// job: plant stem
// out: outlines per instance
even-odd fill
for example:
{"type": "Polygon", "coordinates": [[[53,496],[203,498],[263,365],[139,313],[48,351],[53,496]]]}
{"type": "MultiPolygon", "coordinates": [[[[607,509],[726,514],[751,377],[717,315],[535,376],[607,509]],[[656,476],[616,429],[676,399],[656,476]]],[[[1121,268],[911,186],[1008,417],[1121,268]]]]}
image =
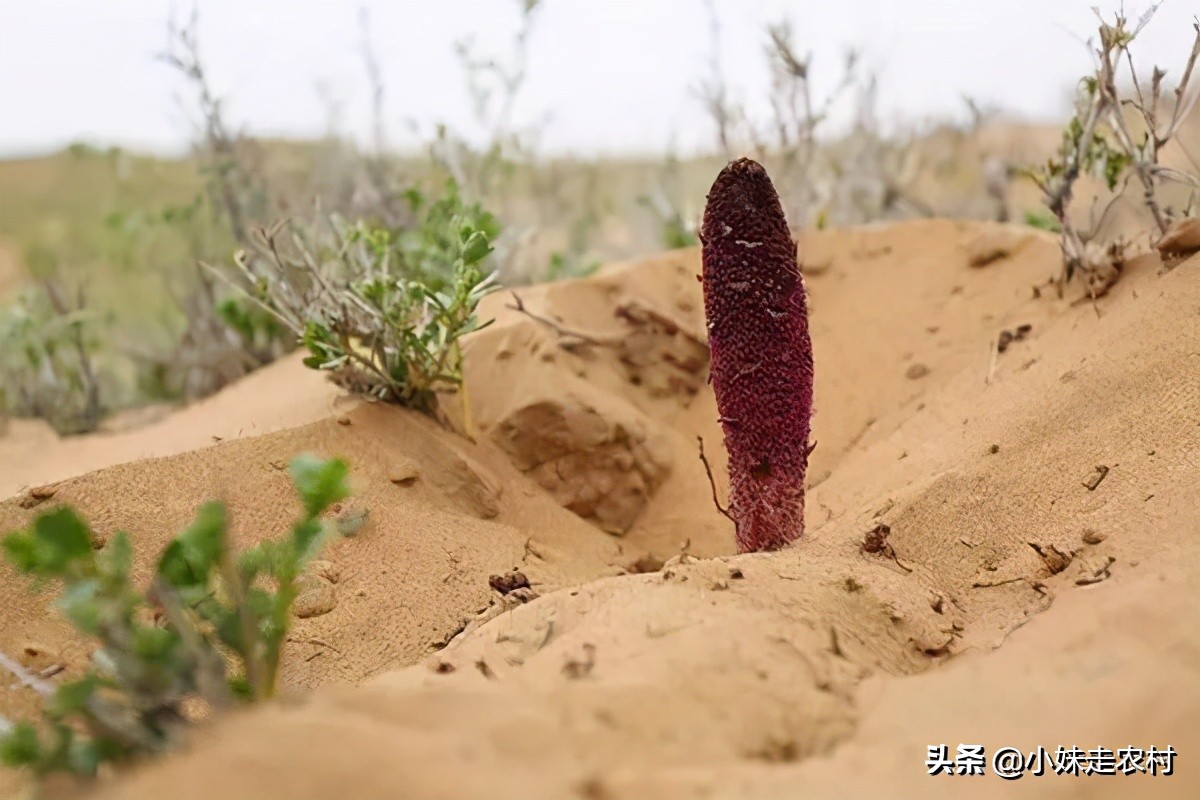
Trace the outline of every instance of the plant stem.
{"type": "Polygon", "coordinates": [[[185,611],[175,589],[160,579],[156,579],[154,592],[170,624],[179,634],[185,648],[189,650],[197,665],[197,686],[205,699],[217,709],[232,705],[233,697],[225,680],[225,664],[222,658],[197,629],[185,611]]]}
{"type": "Polygon", "coordinates": [[[279,664],[281,660],[282,648],[286,640],[286,636],[289,610],[297,594],[294,578],[289,577],[280,581],[274,606],[274,625],[277,638],[267,642],[267,650],[264,667],[262,699],[272,699],[275,694],[279,664]]]}
{"type": "Polygon", "coordinates": [[[220,566],[226,587],[237,613],[242,645],[242,655],[246,679],[256,699],[263,697],[257,644],[258,640],[256,629],[248,608],[245,588],[228,547],[224,547],[220,566]]]}

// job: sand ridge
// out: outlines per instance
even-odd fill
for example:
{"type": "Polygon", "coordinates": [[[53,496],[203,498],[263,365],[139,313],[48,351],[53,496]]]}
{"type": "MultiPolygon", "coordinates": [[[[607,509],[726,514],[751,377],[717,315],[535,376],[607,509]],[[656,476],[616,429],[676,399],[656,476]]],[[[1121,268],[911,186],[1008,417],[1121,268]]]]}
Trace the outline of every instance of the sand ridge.
{"type": "MultiPolygon", "coordinates": [[[[962,788],[924,776],[924,736],[978,736],[990,744],[1097,744],[1137,733],[1184,749],[1197,710],[1195,595],[1198,495],[1200,283],[1195,259],[1162,276],[1152,258],[1137,260],[1099,311],[1032,294],[1058,264],[1054,241],[1013,228],[932,221],[816,235],[806,241],[817,368],[817,410],[808,535],[798,546],[776,554],[733,557],[730,525],[713,509],[694,443],[703,434],[724,486],[715,410],[694,345],[703,338],[695,251],[609,268],[594,278],[522,291],[528,308],[594,340],[582,345],[492,299],[498,322],[474,338],[468,352],[468,389],[483,436],[473,445],[404,410],[367,406],[313,424],[66,480],[55,495],[150,545],[216,487],[224,487],[242,532],[283,525],[287,480],[270,464],[300,448],[349,455],[371,526],[326,554],[339,571],[336,610],[298,623],[287,671],[296,685],[347,684],[205,727],[190,751],[101,786],[104,796],[369,796],[400,791],[419,797],[484,797],[507,785],[530,797],[750,797],[910,795],[962,788]],[[511,609],[487,587],[487,575],[515,566],[528,571],[542,597],[511,609]],[[1011,252],[982,268],[969,266],[972,245],[999,232],[1011,252]],[[636,558],[670,558],[686,538],[692,552],[647,575],[618,574],[636,558]],[[1033,332],[991,361],[994,337],[1023,323],[1033,332]],[[882,552],[863,552],[864,536],[881,523],[890,530],[882,552]],[[412,466],[429,475],[404,488],[387,477],[412,466]],[[1152,668],[1181,689],[1167,697],[1147,680],[1152,668]],[[1098,464],[1109,468],[1101,484],[1087,488],[1098,464]],[[168,496],[161,510],[135,499],[168,496]]],[[[5,573],[0,601],[17,611],[0,630],[4,642],[42,638],[54,657],[79,664],[79,646],[5,573]]],[[[1026,781],[1031,796],[1071,796],[1081,783],[1026,781]]],[[[0,507],[5,528],[32,513],[16,498],[0,507]]],[[[20,691],[0,694],[6,713],[31,706],[20,691]]],[[[1167,790],[1197,785],[1185,762],[1167,790]]],[[[988,779],[977,787],[998,796],[1010,785],[988,779]]],[[[1125,792],[1119,778],[1087,791],[1125,792]]]]}

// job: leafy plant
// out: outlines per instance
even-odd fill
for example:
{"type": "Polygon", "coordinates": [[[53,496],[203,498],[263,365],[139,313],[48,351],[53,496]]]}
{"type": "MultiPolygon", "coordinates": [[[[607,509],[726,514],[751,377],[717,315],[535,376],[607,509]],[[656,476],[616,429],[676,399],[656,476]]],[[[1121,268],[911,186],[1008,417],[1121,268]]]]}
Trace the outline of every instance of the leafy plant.
{"type": "Polygon", "coordinates": [[[1027,210],[1024,215],[1024,220],[1025,224],[1038,229],[1054,233],[1061,233],[1061,227],[1056,219],[1051,215],[1033,210],[1027,210]]]}
{"type": "Polygon", "coordinates": [[[857,224],[889,217],[934,216],[934,210],[915,193],[915,181],[928,168],[912,134],[881,135],[878,82],[858,53],[848,49],[833,73],[803,49],[794,26],[788,19],[766,26],[764,54],[769,78],[758,102],[750,102],[728,83],[723,64],[721,20],[713,0],[704,0],[710,28],[709,73],[694,91],[715,128],[717,152],[729,160],[747,152],[771,171],[790,223],[798,227],[857,224]],[[853,111],[853,127],[843,135],[831,136],[831,121],[840,107],[853,111]],[[765,116],[751,111],[754,105],[768,110],[765,116]]]}
{"type": "Polygon", "coordinates": [[[361,221],[351,227],[334,217],[329,236],[322,238],[298,224],[280,225],[259,232],[260,239],[254,251],[239,251],[236,258],[247,293],[293,333],[310,353],[304,364],[330,373],[337,382],[363,394],[434,413],[438,393],[457,391],[462,384],[460,338],[489,324],[480,322],[476,313],[479,301],[496,287],[493,274],[488,267],[492,239],[500,229],[494,218],[477,204],[464,204],[451,181],[443,198],[432,202],[413,189],[407,195],[418,219],[411,228],[394,229],[361,221]]]}
{"type": "Polygon", "coordinates": [[[286,329],[277,318],[240,294],[229,294],[216,302],[216,314],[241,338],[241,347],[258,362],[264,364],[277,358],[280,354],[281,344],[288,338],[286,329]]]}
{"type": "Polygon", "coordinates": [[[1117,13],[1111,22],[1099,17],[1099,43],[1095,47],[1096,70],[1079,81],[1076,113],[1064,128],[1058,153],[1041,166],[1024,172],[1038,187],[1060,233],[1064,262],[1058,281],[1059,292],[1076,274],[1083,277],[1090,298],[1104,294],[1119,277],[1125,258],[1126,243],[1121,239],[1100,241],[1100,226],[1111,207],[1124,195],[1131,180],[1141,184],[1141,201],[1156,227],[1155,238],[1165,235],[1179,212],[1166,204],[1161,190],[1168,181],[1190,187],[1193,198],[1200,189],[1200,177],[1160,165],[1160,151],[1176,136],[1196,101],[1197,94],[1188,89],[1200,52],[1200,19],[1194,25],[1196,36],[1185,66],[1173,92],[1173,102],[1167,100],[1163,85],[1166,72],[1156,67],[1147,86],[1140,82],[1130,48],[1158,8],[1155,4],[1133,26],[1122,13],[1117,13]],[[1088,173],[1103,181],[1111,197],[1103,212],[1085,228],[1072,219],[1071,207],[1076,181],[1088,173]],[[1119,90],[1120,73],[1126,64],[1133,94],[1119,90]],[[1170,109],[1165,119],[1160,118],[1164,105],[1170,109]]]}
{"type": "Polygon", "coordinates": [[[272,697],[276,690],[281,652],[288,630],[290,607],[297,594],[297,578],[322,545],[327,527],[319,517],[332,504],[348,496],[345,463],[300,455],[291,462],[290,473],[305,510],[283,541],[266,540],[238,555],[229,540],[227,509],[219,502],[208,503],[160,555],[149,590],[141,591],[131,582],[133,547],[127,534],[119,533],[97,552],[89,525],[67,506],[39,515],[29,529],[8,534],[2,542],[7,559],[20,571],[39,580],[61,580],[64,587],[56,605],[80,632],[100,642],[84,677],[54,687],[24,672],[2,653],[3,665],[46,696],[42,724],[0,722],[0,759],[9,766],[28,767],[40,775],[57,771],[92,776],[101,763],[166,750],[176,742],[187,717],[185,702],[196,698],[217,709],[272,697]]]}
{"type": "Polygon", "coordinates": [[[51,280],[25,287],[10,304],[0,306],[0,416],[30,416],[44,418],[62,433],[78,433],[94,430],[100,421],[101,405],[99,381],[93,361],[96,345],[91,333],[97,316],[85,308],[82,295],[73,306],[67,302],[60,286],[51,280]]]}
{"type": "Polygon", "coordinates": [[[568,278],[577,278],[584,277],[594,274],[601,266],[599,261],[585,259],[575,254],[564,251],[557,251],[551,254],[546,276],[547,280],[553,281],[568,278]]]}
{"type": "MultiPolygon", "coordinates": [[[[440,197],[433,199],[416,187],[411,187],[403,193],[415,224],[399,229],[375,228],[365,235],[377,237],[380,257],[394,257],[406,277],[419,281],[434,291],[444,291],[457,279],[456,264],[460,257],[468,258],[475,265],[491,253],[491,243],[501,234],[501,226],[495,217],[480,204],[464,202],[455,180],[448,180],[440,197]],[[466,246],[473,235],[476,239],[471,249],[466,246]],[[482,242],[487,244],[487,251],[478,250],[482,242]]],[[[360,224],[360,231],[366,227],[360,224]]]]}
{"type": "Polygon", "coordinates": [[[226,119],[221,98],[214,92],[200,51],[198,9],[195,5],[187,22],[181,25],[172,19],[168,28],[168,47],[158,57],[184,78],[195,95],[198,114],[195,153],[207,183],[206,189],[214,208],[219,209],[238,243],[246,242],[250,219],[263,214],[267,205],[268,191],[262,174],[251,166],[246,151],[251,148],[245,138],[232,131],[226,119]]]}
{"type": "Polygon", "coordinates": [[[657,216],[661,234],[661,244],[670,250],[692,247],[699,242],[693,227],[686,222],[681,211],[673,206],[665,197],[665,193],[661,191],[654,195],[643,195],[638,198],[639,204],[651,210],[657,216]]]}

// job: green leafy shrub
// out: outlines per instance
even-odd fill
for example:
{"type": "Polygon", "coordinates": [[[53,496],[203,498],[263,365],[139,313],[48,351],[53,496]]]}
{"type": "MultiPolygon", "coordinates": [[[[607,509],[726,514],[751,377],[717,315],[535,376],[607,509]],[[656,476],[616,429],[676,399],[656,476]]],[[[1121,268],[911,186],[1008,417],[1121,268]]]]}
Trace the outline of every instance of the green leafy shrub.
{"type": "Polygon", "coordinates": [[[1061,233],[1061,227],[1057,220],[1052,215],[1032,210],[1027,210],[1024,215],[1024,220],[1025,224],[1035,228],[1053,233],[1061,233]]]}
{"type": "Polygon", "coordinates": [[[590,276],[596,272],[601,266],[600,262],[594,259],[585,259],[578,254],[561,251],[556,251],[550,255],[549,265],[546,275],[546,279],[552,281],[568,278],[577,278],[590,276]]]}
{"type": "Polygon", "coordinates": [[[287,330],[275,316],[241,294],[229,294],[216,302],[216,312],[219,318],[239,336],[242,348],[256,362],[264,364],[274,360],[288,350],[283,343],[290,338],[287,330]]]}
{"type": "MultiPolygon", "coordinates": [[[[89,526],[71,508],[63,507],[40,515],[29,529],[8,534],[2,542],[6,557],[20,571],[41,580],[61,580],[64,587],[56,605],[80,632],[100,642],[84,677],[42,691],[47,694],[41,727],[27,722],[13,723],[0,739],[0,758],[6,765],[32,768],[39,775],[58,771],[91,776],[102,762],[124,760],[138,754],[163,752],[176,742],[187,717],[183,703],[197,698],[215,710],[275,695],[280,658],[300,574],[322,545],[327,526],[319,517],[332,504],[348,496],[345,463],[300,455],[291,462],[290,473],[305,510],[287,537],[280,541],[268,540],[238,554],[229,541],[227,508],[213,501],[201,507],[192,523],[161,553],[150,588],[143,592],[131,583],[132,547],[128,534],[119,533],[97,552],[89,526]]],[[[27,676],[27,683],[45,684],[27,676]]]]}
{"type": "Polygon", "coordinates": [[[296,336],[309,353],[305,365],[328,372],[337,382],[357,392],[433,413],[438,393],[456,391],[462,385],[460,337],[483,327],[476,314],[479,301],[496,287],[490,264],[491,242],[500,230],[494,218],[477,204],[464,204],[452,182],[443,197],[433,202],[414,189],[406,194],[417,221],[407,228],[391,228],[366,222],[349,225],[334,217],[327,236],[293,223],[260,231],[256,248],[236,254],[246,292],[296,336]]]}
{"type": "Polygon", "coordinates": [[[478,203],[468,203],[463,200],[456,182],[450,179],[446,184],[440,197],[432,198],[418,188],[412,187],[403,192],[415,224],[405,228],[389,229],[379,253],[396,259],[400,272],[410,279],[420,281],[432,290],[443,291],[457,280],[456,262],[461,257],[473,264],[480,264],[492,251],[491,245],[501,233],[501,226],[495,217],[478,203]]]}
{"type": "MultiPolygon", "coordinates": [[[[657,218],[660,231],[660,240],[663,246],[670,250],[692,247],[699,243],[695,230],[685,219],[682,212],[668,200],[665,191],[654,195],[641,195],[638,199],[639,204],[653,212],[657,218]]],[[[668,172],[667,176],[673,176],[673,172],[668,172]]]]}
{"type": "Polygon", "coordinates": [[[1200,176],[1162,165],[1160,152],[1177,137],[1198,96],[1189,87],[1200,52],[1200,17],[1193,24],[1195,37],[1185,65],[1172,92],[1164,82],[1168,72],[1155,66],[1148,82],[1140,81],[1130,47],[1153,17],[1158,6],[1153,6],[1133,24],[1120,10],[1108,21],[1095,11],[1099,24],[1094,71],[1079,80],[1075,113],[1064,128],[1058,152],[1043,165],[1023,172],[1038,188],[1060,236],[1064,259],[1063,269],[1056,281],[1060,296],[1066,284],[1079,274],[1091,299],[1101,296],[1118,280],[1126,260],[1127,240],[1107,234],[1104,225],[1109,211],[1126,195],[1134,182],[1140,185],[1140,203],[1153,222],[1152,243],[1166,236],[1172,224],[1187,213],[1200,195],[1200,176]],[[1103,182],[1107,197],[1097,196],[1085,226],[1073,208],[1077,181],[1086,174],[1103,182]],[[1176,205],[1181,191],[1187,199],[1182,209],[1176,205]],[[1175,185],[1175,200],[1165,191],[1170,183],[1175,185]]]}
{"type": "Polygon", "coordinates": [[[93,430],[99,424],[101,412],[99,381],[93,362],[97,344],[91,332],[98,318],[80,302],[76,308],[67,305],[57,287],[48,284],[26,286],[11,303],[0,305],[0,420],[10,416],[39,417],[47,420],[61,433],[78,433],[93,430]]]}

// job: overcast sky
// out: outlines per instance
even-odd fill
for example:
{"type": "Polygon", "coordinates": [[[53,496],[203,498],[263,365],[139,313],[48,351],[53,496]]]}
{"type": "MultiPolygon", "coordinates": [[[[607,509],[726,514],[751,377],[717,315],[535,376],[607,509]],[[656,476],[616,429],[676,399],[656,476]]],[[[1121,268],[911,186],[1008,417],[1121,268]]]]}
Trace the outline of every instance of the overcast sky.
{"type": "MultiPolygon", "coordinates": [[[[471,104],[452,44],[471,35],[481,52],[509,53],[519,17],[517,0],[198,0],[202,53],[232,122],[253,133],[312,137],[328,130],[332,97],[339,131],[366,140],[370,129],[369,98],[361,56],[358,8],[367,9],[387,91],[385,111],[390,145],[409,149],[439,121],[471,133],[471,104]]],[[[1029,118],[1059,120],[1069,88],[1090,62],[1082,41],[1095,29],[1091,6],[1114,10],[1120,3],[1091,0],[713,0],[721,26],[724,75],[734,92],[764,87],[763,29],[768,22],[790,18],[802,48],[813,51],[817,87],[834,78],[843,49],[854,45],[879,75],[882,111],[908,121],[963,113],[963,94],[1029,118]]],[[[691,89],[709,70],[710,28],[703,0],[545,0],[531,35],[528,82],[515,113],[526,124],[544,119],[543,145],[554,152],[662,151],[673,140],[686,149],[711,143],[712,129],[691,89]]],[[[162,0],[0,0],[0,154],[43,152],[76,140],[170,151],[182,148],[192,129],[177,99],[186,86],[154,55],[164,48],[170,11],[187,12],[192,4],[162,0]]],[[[1195,0],[1167,0],[1140,43],[1139,53],[1178,73],[1191,43],[1195,0]]],[[[1134,18],[1149,0],[1126,0],[1134,18]]]]}

